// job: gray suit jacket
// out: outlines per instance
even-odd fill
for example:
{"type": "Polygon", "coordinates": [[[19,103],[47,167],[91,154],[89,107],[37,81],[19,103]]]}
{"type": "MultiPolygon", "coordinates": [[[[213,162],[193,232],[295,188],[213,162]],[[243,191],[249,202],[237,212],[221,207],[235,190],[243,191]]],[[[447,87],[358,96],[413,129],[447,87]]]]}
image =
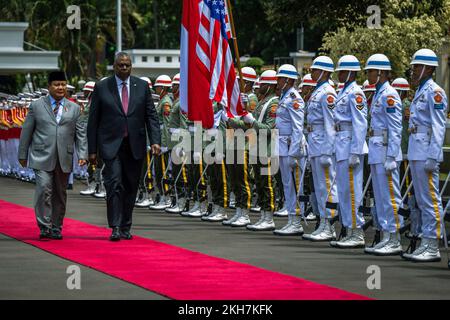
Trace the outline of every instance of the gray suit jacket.
{"type": "Polygon", "coordinates": [[[79,159],[87,159],[87,148],[86,129],[81,118],[80,108],[77,104],[65,99],[62,115],[59,124],[57,122],[52,110],[49,96],[39,98],[30,104],[28,113],[21,132],[18,157],[21,159],[28,159],[29,163],[29,167],[37,170],[50,171],[54,170],[58,159],[63,172],[68,173],[72,171],[73,165],[73,160],[74,144],[79,159]]]}

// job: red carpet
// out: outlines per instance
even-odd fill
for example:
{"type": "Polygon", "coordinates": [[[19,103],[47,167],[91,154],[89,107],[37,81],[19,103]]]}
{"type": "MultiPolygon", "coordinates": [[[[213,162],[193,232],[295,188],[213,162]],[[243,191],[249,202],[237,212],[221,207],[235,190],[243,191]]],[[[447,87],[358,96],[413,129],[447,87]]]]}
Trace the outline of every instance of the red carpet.
{"type": "Polygon", "coordinates": [[[65,219],[64,232],[64,241],[39,241],[37,228],[33,209],[28,208],[0,200],[0,233],[34,246],[60,257],[91,268],[173,299],[194,300],[291,300],[314,299],[369,299],[366,297],[335,288],[287,275],[236,262],[199,253],[145,238],[135,236],[133,240],[114,243],[107,240],[111,230],[71,219],[65,219]]]}

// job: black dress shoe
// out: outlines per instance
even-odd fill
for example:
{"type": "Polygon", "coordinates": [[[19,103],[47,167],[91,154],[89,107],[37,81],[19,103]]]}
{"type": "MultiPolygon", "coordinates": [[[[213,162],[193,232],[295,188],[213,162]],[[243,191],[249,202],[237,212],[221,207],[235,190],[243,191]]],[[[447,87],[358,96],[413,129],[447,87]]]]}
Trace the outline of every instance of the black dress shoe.
{"type": "Polygon", "coordinates": [[[39,239],[49,239],[53,238],[51,236],[51,231],[49,230],[41,230],[39,237],[39,239]]]}
{"type": "Polygon", "coordinates": [[[60,231],[58,230],[52,230],[51,234],[51,238],[55,240],[62,240],[63,238],[63,237],[60,231]]]}
{"type": "Polygon", "coordinates": [[[132,238],[132,236],[130,232],[128,231],[121,231],[120,234],[121,239],[127,240],[131,240],[132,238]]]}
{"type": "Polygon", "coordinates": [[[73,184],[68,184],[67,186],[67,190],[73,190],[73,184]]]}
{"type": "Polygon", "coordinates": [[[110,237],[110,241],[119,241],[120,239],[120,229],[118,227],[114,227],[112,230],[112,233],[110,237]]]}

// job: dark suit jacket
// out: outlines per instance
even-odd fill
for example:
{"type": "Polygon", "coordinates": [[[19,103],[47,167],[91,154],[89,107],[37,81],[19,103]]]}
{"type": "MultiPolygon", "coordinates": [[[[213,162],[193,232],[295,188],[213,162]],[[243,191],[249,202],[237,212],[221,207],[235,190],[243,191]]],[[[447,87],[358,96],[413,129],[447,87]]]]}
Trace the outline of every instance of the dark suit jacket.
{"type": "Polygon", "coordinates": [[[96,154],[98,149],[100,157],[107,160],[113,159],[117,154],[124,136],[124,132],[128,127],[128,135],[133,156],[136,160],[141,159],[146,155],[146,139],[145,134],[147,133],[151,145],[161,143],[160,125],[150,90],[146,82],[134,76],[130,76],[130,94],[128,110],[127,114],[124,113],[117,86],[115,75],[97,83],[92,96],[90,107],[87,132],[88,138],[88,150],[89,154],[96,154]]]}

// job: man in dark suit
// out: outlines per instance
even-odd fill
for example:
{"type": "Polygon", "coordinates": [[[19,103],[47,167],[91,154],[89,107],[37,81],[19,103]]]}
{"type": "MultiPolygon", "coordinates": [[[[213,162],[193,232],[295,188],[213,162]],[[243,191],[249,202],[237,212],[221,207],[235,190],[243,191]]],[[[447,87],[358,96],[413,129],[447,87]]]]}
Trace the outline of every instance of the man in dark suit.
{"type": "Polygon", "coordinates": [[[135,202],[142,163],[146,154],[146,132],[147,132],[153,154],[159,154],[161,137],[159,121],[147,82],[130,75],[132,67],[131,60],[127,53],[119,52],[115,56],[114,67],[115,75],[97,83],[92,95],[88,123],[88,149],[90,162],[95,164],[98,151],[105,164],[104,173],[104,182],[107,193],[107,214],[109,227],[112,228],[111,241],[117,241],[121,239],[131,239],[132,212],[135,202]]]}
{"type": "Polygon", "coordinates": [[[28,166],[35,170],[36,180],[36,189],[34,199],[34,205],[37,222],[41,232],[40,239],[49,238],[59,240],[63,239],[61,234],[66,208],[66,189],[69,175],[73,168],[73,162],[74,148],[79,158],[79,165],[85,165],[87,157],[87,145],[85,129],[82,122],[80,107],[76,104],[66,99],[67,82],[64,72],[50,72],[48,79],[48,87],[49,95],[32,102],[21,132],[18,157],[22,168],[28,166]]]}

